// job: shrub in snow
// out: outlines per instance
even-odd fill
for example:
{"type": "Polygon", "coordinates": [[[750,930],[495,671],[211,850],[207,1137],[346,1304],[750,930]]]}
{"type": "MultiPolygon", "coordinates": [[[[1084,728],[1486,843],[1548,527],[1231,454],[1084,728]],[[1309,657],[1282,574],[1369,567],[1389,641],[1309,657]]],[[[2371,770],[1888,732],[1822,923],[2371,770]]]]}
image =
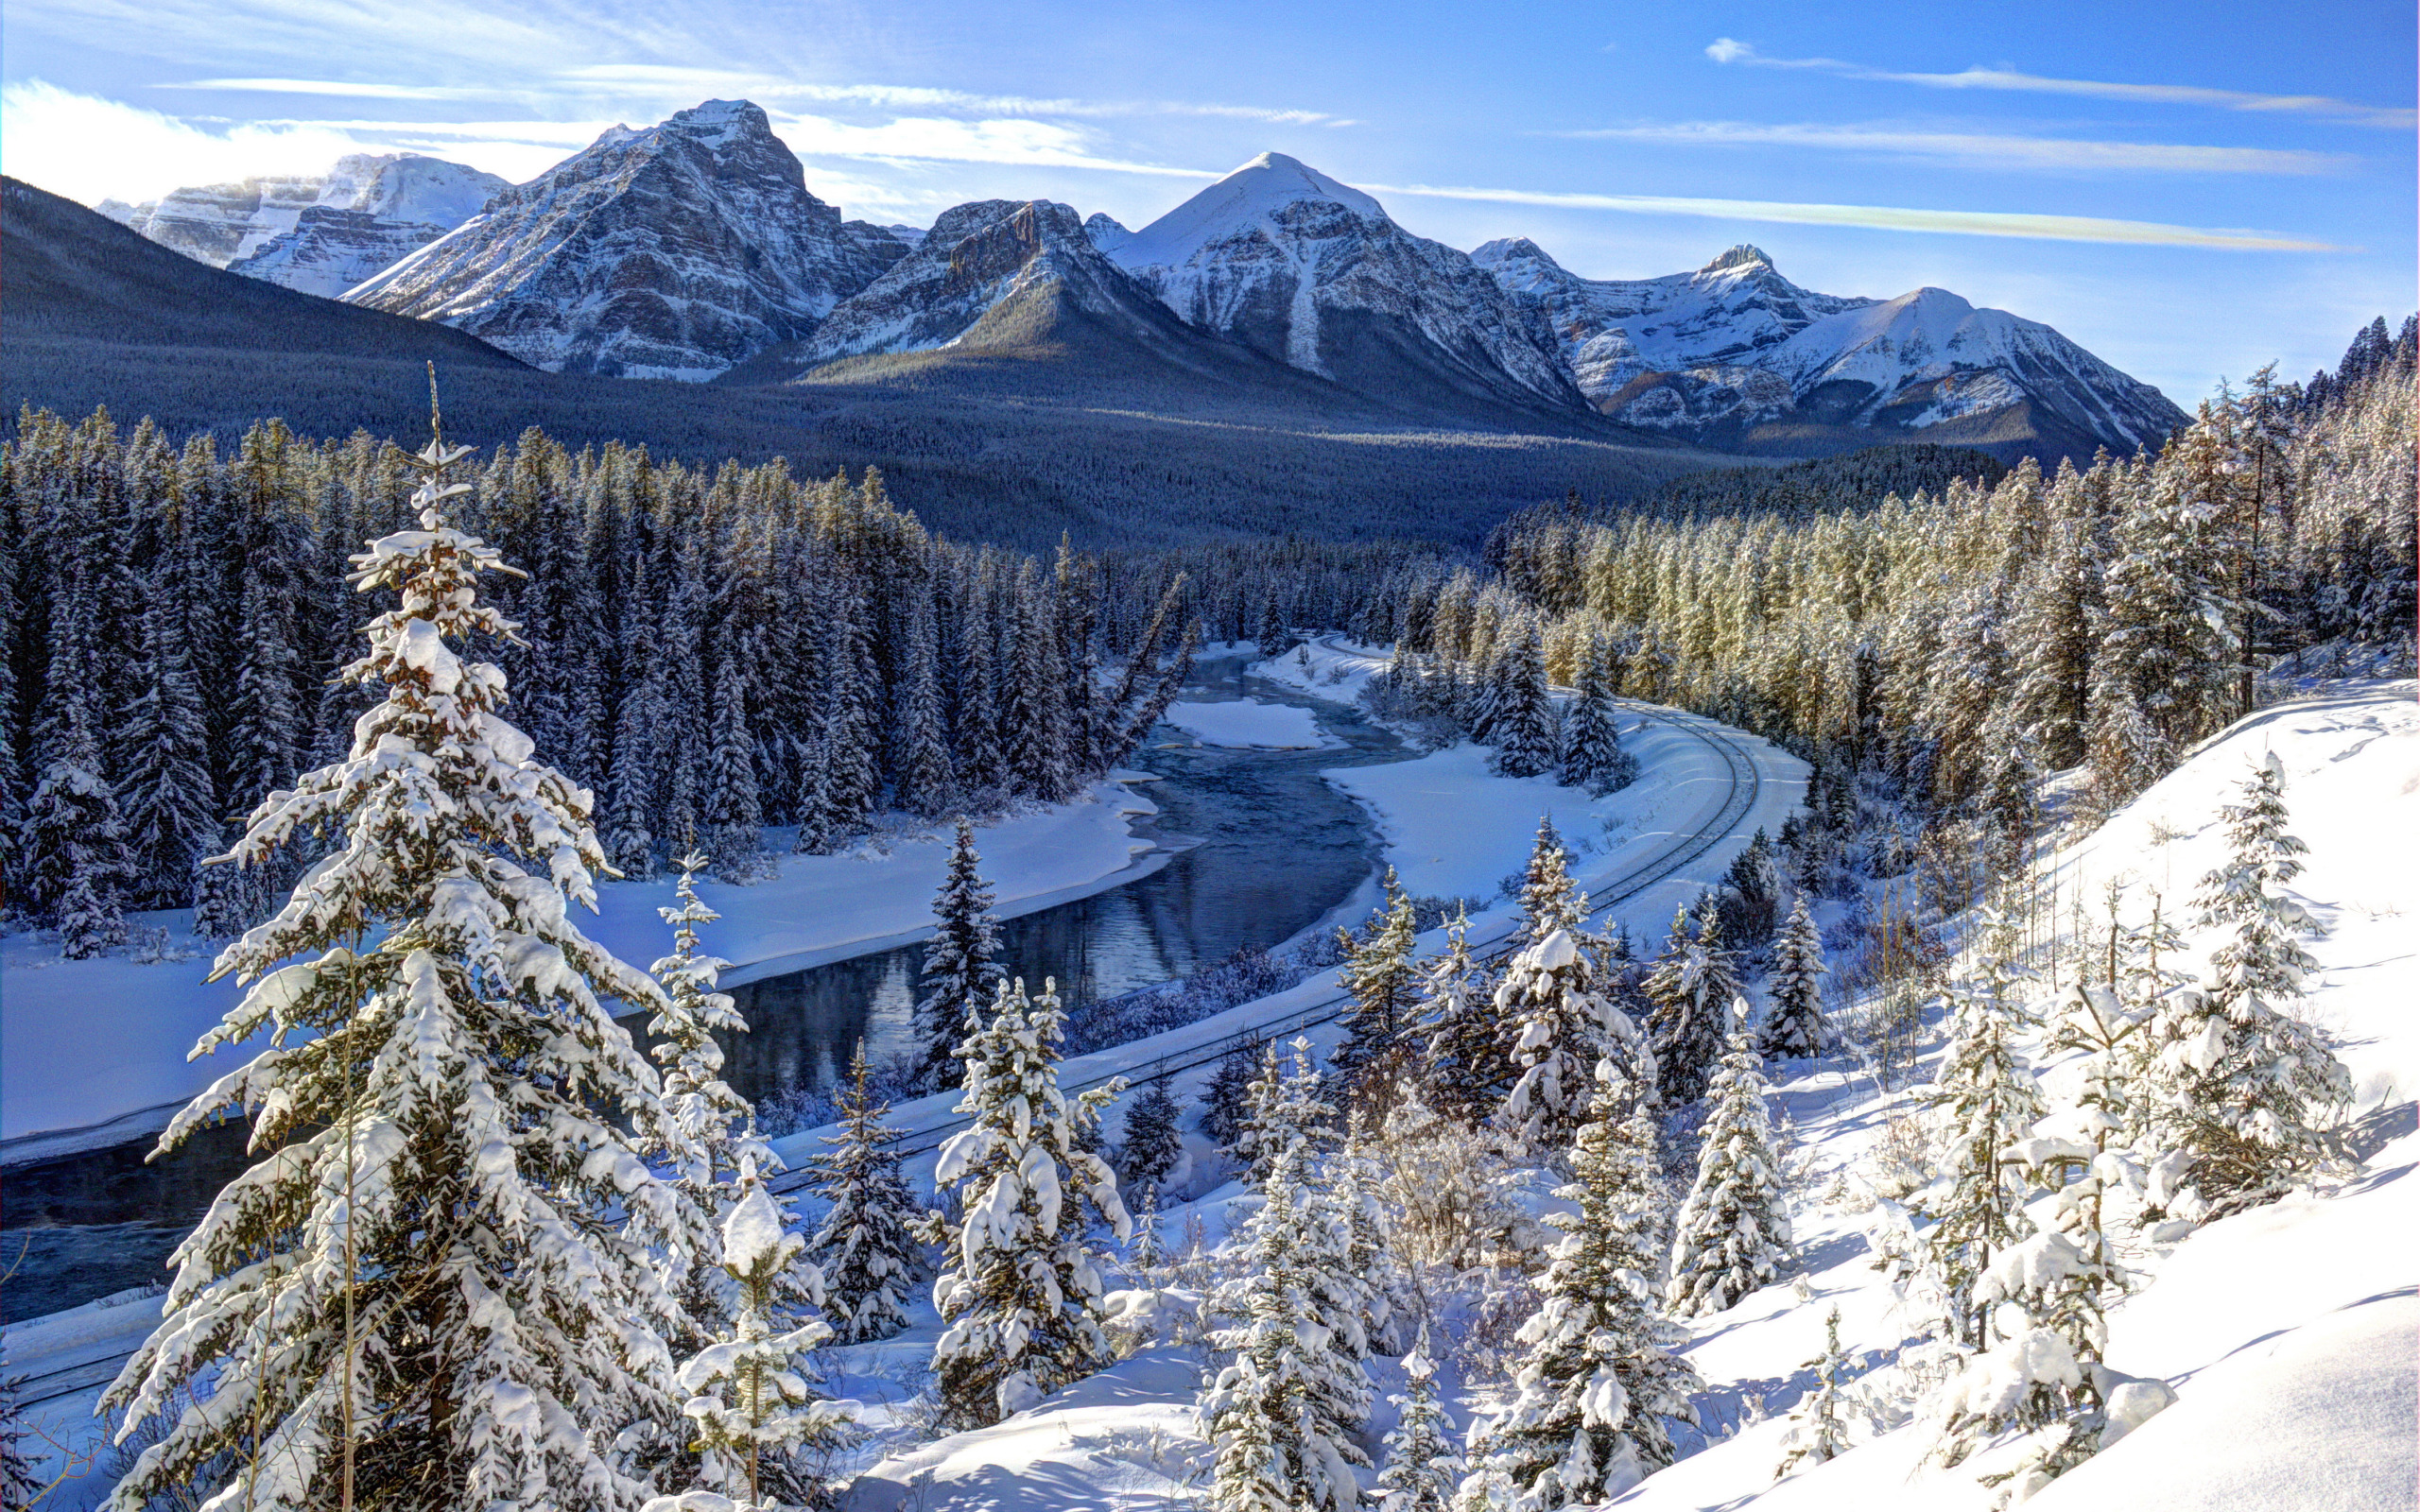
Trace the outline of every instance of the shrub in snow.
{"type": "Polygon", "coordinates": [[[1332,1227],[1304,1188],[1305,1143],[1299,1139],[1276,1153],[1261,1186],[1263,1202],[1243,1228],[1239,1275],[1219,1287],[1211,1303],[1213,1311],[1236,1321],[1212,1335],[1213,1348],[1232,1356],[1201,1400],[1200,1411],[1216,1453],[1210,1504],[1220,1512],[1293,1512],[1297,1509],[1351,1509],[1358,1501],[1353,1467],[1368,1463],[1354,1438],[1369,1412],[1371,1385],[1351,1342],[1338,1338],[1336,1317],[1329,1273],[1336,1248],[1332,1227]]]}
{"type": "Polygon", "coordinates": [[[1815,1386],[1792,1412],[1784,1438],[1784,1454],[1774,1472],[1777,1479],[1797,1469],[1822,1464],[1839,1456],[1849,1447],[1849,1427],[1845,1415],[1849,1402],[1844,1388],[1849,1364],[1839,1338],[1840,1312],[1836,1304],[1827,1314],[1825,1347],[1820,1355],[1805,1364],[1816,1372],[1815,1386]]]}
{"type": "Polygon", "coordinates": [[[19,1402],[20,1377],[0,1378],[0,1508],[28,1508],[48,1486],[35,1472],[25,1440],[35,1435],[35,1429],[26,1420],[19,1402]]]}
{"type": "Polygon", "coordinates": [[[1437,1373],[1424,1327],[1418,1346],[1401,1361],[1407,1379],[1407,1392],[1389,1398],[1398,1409],[1397,1426],[1384,1437],[1384,1454],[1376,1482],[1379,1493],[1377,1512],[1449,1512],[1455,1491],[1467,1470],[1450,1442],[1450,1422],[1438,1399],[1437,1373]]]}
{"type": "Polygon", "coordinates": [[[2272,1200],[2332,1161],[2325,1124],[2351,1096],[2350,1075],[2321,1035],[2290,1012],[2316,961],[2301,947],[2299,936],[2313,926],[2308,914],[2279,890],[2303,870],[2304,843],[2286,832],[2282,763],[2271,752],[2243,784],[2240,802],[2221,808],[2232,850],[2227,864],[2204,876],[2202,886],[2203,927],[2227,932],[2211,957],[2212,976],[2202,988],[2170,993],[2152,1025],[2155,1054],[2151,1073],[2160,1126],[2170,1142],[2195,1157],[2194,1182],[2217,1214],[2272,1200]]]}
{"type": "Polygon", "coordinates": [[[993,1014],[960,1044],[964,1094],[954,1109],[973,1122],[941,1146],[935,1184],[958,1188],[960,1221],[934,1213],[923,1237],[946,1246],[945,1265],[932,1295],[944,1327],[931,1357],[942,1424],[952,1431],[988,1426],[1106,1365],[1110,1350],[1100,1326],[1101,1271],[1087,1236],[1096,1222],[1107,1223],[1121,1241],[1132,1231],[1111,1168],[1080,1145],[1115,1090],[1098,1088],[1070,1100],[1058,1087],[1061,1012],[1053,982],[1029,1000],[1021,981],[999,989],[993,1014]]]}
{"type": "Polygon", "coordinates": [[[1662,1254],[1656,1240],[1657,1132],[1645,1091],[1607,1058],[1596,1066],[1594,1096],[1572,1154],[1574,1180],[1557,1194],[1578,1205],[1544,1279],[1542,1303],[1518,1333],[1526,1353],[1515,1376],[1513,1402],[1473,1433],[1473,1467],[1456,1503],[1466,1512],[1536,1512],[1612,1499],[1674,1457],[1667,1420],[1698,1421],[1689,1395],[1702,1384],[1692,1366],[1672,1351],[1685,1337],[1661,1312],[1653,1284],[1662,1254]]]}
{"type": "Polygon", "coordinates": [[[1495,996],[1510,1057],[1520,1072],[1498,1114],[1501,1125],[1530,1150],[1564,1148],[1589,1112],[1590,1069],[1603,1055],[1619,1055],[1634,1069],[1642,1063],[1643,1052],[1636,1028],[1607,993],[1594,960],[1569,930],[1557,929],[1516,954],[1495,996]]]}
{"type": "Polygon", "coordinates": [[[1387,1246],[1401,1264],[1413,1269],[1436,1267],[1457,1275],[1481,1265],[1489,1254],[1501,1250],[1523,1220],[1505,1196],[1513,1149],[1511,1141],[1490,1127],[1474,1130],[1434,1109],[1418,1087],[1401,1087],[1369,1151],[1378,1169],[1376,1191],[1388,1228],[1387,1246]]]}
{"type": "Polygon", "coordinates": [[[2016,1033],[2032,1022],[2018,994],[2030,972],[2016,963],[2017,937],[2014,927],[1989,908],[1982,911],[1977,964],[1970,975],[1953,986],[1951,1040],[1936,1077],[1927,1114],[1939,1177],[1913,1204],[1932,1224],[1927,1236],[1929,1267],[1944,1297],[1945,1336],[1970,1349],[1981,1345],[1985,1321],[1974,1290],[1994,1257],[2032,1231],[2022,1207],[2022,1191],[2004,1167],[2003,1152],[2026,1137],[2046,1110],[2033,1075],[2014,1043],[2016,1033]]]}
{"type": "Polygon", "coordinates": [[[504,674],[456,651],[466,636],[511,637],[513,626],[476,596],[478,576],[501,565],[492,549],[444,524],[444,469],[468,452],[435,441],[420,455],[419,527],[382,537],[354,559],[356,588],[394,590],[401,602],[368,625],[369,650],[342,677],[387,693],[356,724],[350,754],[264,800],[231,855],[251,865],[310,834],[331,846],[275,916],[223,951],[212,974],[250,983],[245,998],[196,1048],[199,1055],[268,1030],[272,1043],[189,1105],[161,1138],[164,1153],[226,1110],[251,1111],[255,1148],[279,1152],[233,1179],[180,1249],[162,1327],[130,1359],[103,1400],[138,1425],[199,1378],[212,1384],[119,1483],[115,1505],[131,1510],[227,1453],[244,1466],[243,1502],[259,1510],[327,1505],[346,1485],[356,1503],[627,1508],[642,1494],[606,1447],[629,1423],[677,1419],[664,1329],[675,1324],[679,1257],[712,1253],[714,1238],[682,1193],[648,1172],[639,1147],[694,1158],[649,1067],[602,1000],[663,1008],[658,986],[585,937],[567,914],[603,863],[585,792],[536,759],[529,739],[503,719],[504,674]]]}
{"type": "Polygon", "coordinates": [[[915,1005],[915,1020],[925,1049],[922,1070],[924,1086],[938,1090],[951,1070],[960,1039],[977,1027],[984,1004],[997,989],[1006,973],[994,961],[999,946],[996,921],[991,913],[994,897],[989,884],[978,874],[979,860],[970,821],[959,819],[944,880],[934,900],[937,931],[925,953],[922,984],[928,994],[915,1005]]]}
{"type": "Polygon", "coordinates": [[[741,1194],[720,1225],[720,1264],[734,1283],[737,1305],[728,1332],[682,1365],[677,1383],[690,1395],[682,1411],[691,1423],[706,1486],[755,1508],[775,1500],[789,1505],[816,1499],[819,1486],[804,1455],[845,1443],[857,1405],[816,1394],[805,1357],[833,1332],[824,1322],[801,1319],[803,1306],[822,1302],[821,1276],[804,1257],[804,1241],[786,1230],[784,1214],[751,1163],[743,1167],[736,1184],[741,1194]]]}
{"type": "Polygon", "coordinates": [[[1731,1005],[1741,993],[1737,967],[1721,937],[1717,909],[1710,895],[1701,901],[1694,922],[1685,910],[1677,912],[1668,943],[1639,988],[1651,1005],[1647,1036],[1660,1073],[1660,1091],[1671,1103],[1689,1103],[1703,1096],[1723,1048],[1731,1005]]]}
{"type": "Polygon", "coordinates": [[[923,1250],[912,1230],[923,1215],[901,1171],[902,1158],[893,1148],[903,1132],[882,1123],[889,1109],[869,1091],[869,1069],[861,1039],[853,1058],[850,1088],[839,1104],[840,1133],[823,1138],[828,1150],[810,1159],[816,1194],[826,1204],[825,1214],[807,1246],[807,1255],[822,1275],[825,1292],[824,1314],[838,1341],[849,1345],[890,1336],[908,1326],[907,1292],[925,1267],[923,1250]]]}
{"type": "Polygon", "coordinates": [[[1790,1231],[1770,1124],[1760,1063],[1744,1029],[1732,1035],[1727,1055],[1709,1087],[1710,1112],[1701,1127],[1698,1174],[1678,1216],[1666,1300],[1678,1316],[1699,1315],[1725,1310],[1747,1294],[1773,1281],[1790,1260],[1790,1231]]]}
{"type": "Polygon", "coordinates": [[[1796,901],[1774,943],[1772,964],[1767,987],[1768,1011],[1761,1029],[1760,1049],[1766,1059],[1806,1058],[1823,1055],[1835,1038],[1824,1018],[1822,978],[1827,971],[1821,936],[1803,894],[1796,901]]]}

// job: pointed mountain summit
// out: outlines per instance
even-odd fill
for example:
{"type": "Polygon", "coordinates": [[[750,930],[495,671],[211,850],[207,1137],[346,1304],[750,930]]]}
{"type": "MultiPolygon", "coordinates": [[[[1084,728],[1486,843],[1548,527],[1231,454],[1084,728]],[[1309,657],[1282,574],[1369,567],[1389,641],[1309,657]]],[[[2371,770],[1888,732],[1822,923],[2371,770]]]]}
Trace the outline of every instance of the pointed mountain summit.
{"type": "Polygon", "coordinates": [[[835,306],[872,282],[908,248],[883,228],[849,221],[806,190],[799,159],[772,132],[765,112],[752,102],[713,100],[644,129],[611,128],[590,146],[535,180],[498,194],[477,218],[349,291],[347,301],[451,323],[548,370],[701,380],[770,345],[804,336],[835,306]]]}
{"type": "Polygon", "coordinates": [[[1510,299],[1461,251],[1402,231],[1374,198],[1273,151],[1260,155],[1123,240],[1106,238],[1103,249],[1189,323],[1230,335],[1291,366],[1389,400],[1436,394],[1563,407],[1579,398],[1555,360],[1552,335],[1537,312],[1510,299]]]}

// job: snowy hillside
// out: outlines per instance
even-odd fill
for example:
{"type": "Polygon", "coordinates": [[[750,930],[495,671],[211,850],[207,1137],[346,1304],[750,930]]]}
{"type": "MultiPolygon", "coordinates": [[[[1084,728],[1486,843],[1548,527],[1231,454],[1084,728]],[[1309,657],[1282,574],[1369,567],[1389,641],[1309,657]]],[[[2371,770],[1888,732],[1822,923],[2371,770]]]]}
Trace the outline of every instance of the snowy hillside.
{"type": "Polygon", "coordinates": [[[538,178],[495,196],[482,215],[349,291],[348,301],[453,324],[548,370],[703,380],[775,342],[804,336],[834,305],[869,284],[908,249],[882,229],[850,222],[806,190],[801,164],[753,103],[709,101],[640,131],[615,126],[584,150],[538,178]]]}

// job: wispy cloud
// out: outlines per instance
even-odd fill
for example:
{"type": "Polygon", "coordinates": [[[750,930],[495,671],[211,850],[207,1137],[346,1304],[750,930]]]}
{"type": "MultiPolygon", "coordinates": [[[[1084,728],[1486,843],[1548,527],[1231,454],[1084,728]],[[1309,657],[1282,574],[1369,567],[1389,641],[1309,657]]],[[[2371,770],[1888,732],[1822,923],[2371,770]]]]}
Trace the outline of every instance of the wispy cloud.
{"type": "Polygon", "coordinates": [[[2085,170],[2289,175],[2314,175],[2342,172],[2356,161],[2346,156],[2299,150],[2066,139],[2010,134],[1979,134],[1914,130],[1880,126],[1762,125],[1730,122],[1679,122],[1558,132],[1554,135],[1579,139],[1619,139],[1699,145],[1775,145],[1869,154],[1949,160],[1988,167],[2065,171],[2085,170]]]}
{"type": "Polygon", "coordinates": [[[879,84],[821,84],[752,71],[677,65],[619,63],[589,65],[518,77],[511,84],[488,87],[386,84],[292,77],[230,77],[191,80],[162,86],[176,89],[402,100],[457,100],[475,98],[644,96],[690,100],[712,96],[858,105],[880,111],[942,112],[959,115],[1085,119],[1158,115],[1236,119],[1279,125],[1344,127],[1355,123],[1328,112],[1242,104],[1157,100],[1101,100],[981,94],[949,89],[879,84]]]}
{"type": "Polygon", "coordinates": [[[1486,202],[1795,224],[1831,225],[1951,234],[2116,244],[2180,246],[2239,250],[2336,251],[2348,249],[2306,238],[2262,231],[2205,229],[2152,222],[2029,214],[1646,196],[1629,196],[1425,185],[1365,186],[1374,193],[1486,202]]]}
{"type": "Polygon", "coordinates": [[[429,85],[404,85],[293,78],[259,77],[255,78],[216,78],[166,83],[153,87],[176,90],[245,93],[372,99],[448,101],[497,97],[498,90],[429,85]]]}
{"type": "Polygon", "coordinates": [[[1845,77],[1945,89],[2029,92],[2142,103],[2196,105],[2242,112],[2308,114],[2363,126],[2408,130],[2420,121],[2420,113],[2409,108],[2371,106],[2325,96],[2271,94],[2187,85],[2147,84],[2050,77],[2004,68],[1971,67],[1956,73],[1894,72],[1851,61],[1825,58],[1781,59],[1766,56],[1747,43],[1720,37],[1704,50],[1717,63],[1833,73],[1845,77]]]}

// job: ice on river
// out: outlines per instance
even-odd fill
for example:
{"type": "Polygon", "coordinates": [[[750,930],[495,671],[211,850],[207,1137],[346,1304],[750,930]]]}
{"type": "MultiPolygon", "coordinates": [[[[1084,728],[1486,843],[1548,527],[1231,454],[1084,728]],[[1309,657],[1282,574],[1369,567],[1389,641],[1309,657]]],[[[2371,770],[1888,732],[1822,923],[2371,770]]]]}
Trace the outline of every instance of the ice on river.
{"type": "Polygon", "coordinates": [[[1172,704],[1164,715],[1166,722],[1205,745],[1226,747],[1297,749],[1337,746],[1341,743],[1321,731],[1310,711],[1292,706],[1242,699],[1218,702],[1172,704]]]}

